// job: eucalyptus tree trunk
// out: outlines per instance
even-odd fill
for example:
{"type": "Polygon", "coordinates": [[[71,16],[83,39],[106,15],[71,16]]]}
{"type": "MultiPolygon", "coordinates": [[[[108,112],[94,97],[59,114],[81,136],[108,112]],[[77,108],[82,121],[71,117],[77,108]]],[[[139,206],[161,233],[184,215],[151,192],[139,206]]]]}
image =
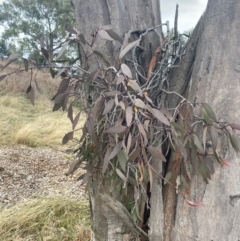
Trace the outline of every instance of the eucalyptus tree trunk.
{"type": "MultiPolygon", "coordinates": [[[[195,103],[204,102],[209,103],[218,117],[230,123],[240,123],[240,117],[239,107],[240,101],[240,89],[239,80],[240,66],[238,58],[240,53],[240,47],[239,43],[240,35],[239,29],[240,23],[240,2],[237,0],[209,0],[206,11],[200,20],[189,42],[186,50],[186,54],[179,68],[174,71],[170,85],[175,84],[178,86],[174,90],[184,94],[190,101],[195,103]]],[[[172,217],[171,222],[165,223],[165,229],[169,230],[164,234],[165,240],[183,241],[182,240],[199,240],[227,241],[240,240],[239,224],[240,222],[240,161],[234,150],[228,147],[226,140],[221,139],[220,151],[222,157],[230,162],[230,167],[216,165],[212,180],[208,184],[204,183],[201,175],[196,175],[192,178],[189,198],[196,201],[202,197],[203,206],[194,208],[186,204],[182,197],[175,195],[171,203],[165,211],[165,213],[170,212],[172,217]]],[[[164,195],[171,195],[176,190],[169,190],[164,195]]],[[[172,106],[175,100],[171,99],[172,106]]]]}
{"type": "MultiPolygon", "coordinates": [[[[105,25],[112,25],[114,31],[124,39],[124,34],[130,31],[136,33],[136,38],[138,38],[142,31],[157,25],[161,24],[160,7],[159,0],[120,0],[116,1],[98,0],[71,0],[74,6],[77,28],[84,35],[85,39],[91,39],[90,33],[97,27],[105,25]]],[[[97,241],[116,240],[114,241],[135,240],[131,235],[136,233],[136,224],[133,224],[131,218],[126,215],[121,215],[124,211],[121,206],[116,200],[117,206],[114,206],[112,200],[108,195],[106,186],[104,189],[105,193],[99,190],[99,186],[89,187],[89,194],[92,214],[92,227],[93,235],[92,240],[97,241]]],[[[145,51],[141,60],[141,66],[146,70],[157,46],[159,46],[163,40],[161,31],[158,30],[158,35],[154,32],[150,33],[145,37],[143,42],[145,51]]],[[[119,53],[119,45],[110,41],[98,39],[94,48],[109,57],[117,57],[116,53],[119,53]]],[[[158,209],[162,210],[161,191],[161,184],[156,181],[153,185],[152,190],[157,194],[150,205],[155,209],[155,204],[158,209]]],[[[157,227],[150,230],[151,235],[157,237],[162,231],[162,216],[153,215],[152,225],[157,227]]],[[[154,168],[161,173],[161,161],[155,159],[154,168]]]]}
{"type": "MultiPolygon", "coordinates": [[[[181,62],[180,67],[173,71],[169,86],[175,91],[183,95],[192,102],[206,102],[211,105],[218,117],[229,122],[240,122],[240,113],[238,109],[240,102],[240,91],[239,82],[240,64],[238,60],[240,52],[239,42],[240,36],[239,28],[240,24],[240,2],[236,0],[209,0],[207,8],[194,31],[185,49],[186,53],[181,62]]],[[[165,185],[163,192],[161,182],[157,181],[153,182],[151,197],[151,208],[149,224],[149,240],[154,241],[210,240],[217,241],[234,241],[240,239],[239,225],[240,221],[240,163],[233,150],[228,148],[225,140],[221,140],[220,150],[223,157],[231,163],[230,167],[215,166],[215,174],[207,186],[200,175],[196,174],[192,177],[189,198],[196,201],[201,196],[204,205],[197,208],[190,206],[183,200],[182,196],[178,196],[174,188],[165,185]]],[[[90,37],[91,31],[98,26],[112,24],[115,32],[122,36],[130,30],[142,30],[160,24],[160,10],[158,1],[118,0],[120,1],[92,0],[85,1],[79,0],[73,0],[78,29],[86,38],[90,37]]],[[[131,240],[131,234],[138,231],[136,227],[124,212],[120,204],[116,200],[115,205],[110,197],[100,188],[96,185],[89,188],[92,217],[93,240],[99,241],[114,240],[131,240]]],[[[163,41],[160,37],[156,39],[156,35],[149,35],[146,41],[147,50],[143,62],[146,68],[156,47],[163,41]]],[[[110,56],[115,56],[118,46],[103,40],[96,48],[100,49],[110,56]]],[[[179,99],[171,95],[168,100],[168,105],[175,107],[179,99]]],[[[158,173],[162,173],[162,162],[155,160],[153,164],[158,173]]],[[[174,158],[170,157],[168,167],[171,167],[174,158]]],[[[188,115],[188,109],[184,114],[188,115]]],[[[176,182],[174,176],[172,182],[176,182]]]]}

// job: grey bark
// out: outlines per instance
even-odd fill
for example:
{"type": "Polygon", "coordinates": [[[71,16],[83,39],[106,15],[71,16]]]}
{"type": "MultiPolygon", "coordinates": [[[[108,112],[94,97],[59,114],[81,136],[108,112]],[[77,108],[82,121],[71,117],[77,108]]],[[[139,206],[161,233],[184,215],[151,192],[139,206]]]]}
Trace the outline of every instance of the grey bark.
{"type": "MultiPolygon", "coordinates": [[[[240,34],[239,30],[240,22],[239,12],[240,10],[240,2],[237,0],[209,0],[206,12],[200,22],[198,28],[193,39],[188,47],[186,57],[179,69],[174,73],[172,81],[180,80],[183,84],[186,80],[188,85],[186,93],[190,101],[202,102],[206,102],[210,104],[218,117],[222,117],[221,121],[226,121],[239,123],[240,115],[239,109],[240,99],[240,86],[239,88],[240,66],[239,60],[240,48],[239,44],[240,34]],[[190,44],[194,44],[195,38],[196,48],[190,44]]],[[[184,202],[182,197],[177,197],[176,216],[173,225],[173,230],[171,236],[171,240],[177,241],[190,240],[236,241],[240,239],[239,225],[240,221],[240,174],[239,176],[240,165],[239,158],[232,149],[228,149],[223,140],[221,148],[222,156],[231,162],[231,167],[214,166],[216,171],[209,185],[204,184],[202,178],[196,174],[192,180],[189,199],[196,200],[203,195],[203,206],[196,208],[191,207],[184,202]]],[[[179,89],[185,86],[180,84],[179,89]]]]}
{"type": "MultiPolygon", "coordinates": [[[[90,0],[86,1],[80,0],[73,0],[72,2],[74,6],[77,28],[81,33],[83,33],[86,39],[90,40],[91,38],[90,34],[93,29],[102,25],[112,25],[114,31],[122,37],[130,30],[139,30],[140,32],[133,35],[131,41],[138,37],[141,31],[143,31],[154,26],[161,24],[159,0],[110,0],[90,0]]],[[[92,213],[92,223],[93,235],[92,240],[97,241],[115,240],[117,241],[130,240],[132,234],[136,233],[130,228],[127,222],[127,218],[123,218],[119,217],[119,214],[114,213],[108,202],[106,203],[96,194],[98,191],[95,187],[90,189],[89,193],[92,213]]],[[[159,37],[155,32],[148,33],[143,42],[145,51],[141,60],[141,66],[146,70],[156,48],[162,40],[162,33],[158,30],[159,37]]],[[[104,53],[107,57],[112,56],[116,58],[120,47],[118,43],[97,39],[94,49],[104,53]]],[[[162,228],[162,215],[156,215],[151,217],[150,224],[151,224],[150,237],[150,241],[159,241],[159,234],[161,234],[162,228]]],[[[153,184],[153,189],[156,194],[152,199],[151,203],[151,207],[153,210],[157,209],[159,214],[162,214],[161,189],[161,183],[157,182],[153,184]]],[[[161,171],[161,161],[155,160],[153,164],[156,170],[161,171]]]]}

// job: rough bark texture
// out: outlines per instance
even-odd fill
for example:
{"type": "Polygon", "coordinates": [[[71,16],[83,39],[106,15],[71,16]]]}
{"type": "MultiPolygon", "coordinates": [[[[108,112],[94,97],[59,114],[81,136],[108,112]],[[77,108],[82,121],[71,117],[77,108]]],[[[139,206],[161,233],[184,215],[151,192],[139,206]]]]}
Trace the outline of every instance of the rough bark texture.
{"type": "MultiPolygon", "coordinates": [[[[239,123],[240,113],[238,109],[240,102],[240,92],[239,81],[240,65],[238,60],[240,52],[239,42],[240,36],[239,28],[240,24],[240,19],[239,15],[240,7],[240,2],[237,0],[210,0],[208,4],[206,12],[200,23],[199,30],[194,37],[198,41],[195,54],[195,58],[190,52],[191,46],[188,47],[187,57],[184,59],[189,60],[191,56],[193,61],[192,70],[188,79],[188,83],[187,96],[190,101],[202,102],[206,102],[211,105],[218,117],[222,117],[222,120],[239,123]]],[[[209,185],[204,184],[202,178],[197,175],[192,179],[190,194],[190,199],[195,200],[202,196],[204,205],[198,208],[194,208],[188,205],[184,202],[182,197],[177,197],[176,216],[172,223],[173,227],[170,239],[175,241],[190,240],[196,240],[231,241],[240,239],[239,225],[240,221],[240,174],[239,176],[240,164],[239,159],[231,148],[229,151],[226,146],[222,145],[222,156],[231,162],[231,167],[224,167],[216,166],[216,171],[209,185]]],[[[188,74],[191,63],[187,64],[183,62],[181,66],[174,74],[173,81],[180,76],[185,77],[181,81],[185,82],[188,74]]]]}
{"type": "MultiPolygon", "coordinates": [[[[73,0],[77,25],[78,30],[83,33],[86,39],[91,39],[90,33],[94,29],[102,25],[112,25],[114,31],[122,37],[130,30],[139,30],[140,32],[135,34],[133,37],[137,38],[140,33],[148,28],[158,25],[161,23],[159,12],[160,12],[159,0],[121,0],[117,1],[113,0],[110,1],[106,0],[90,0],[86,1],[80,0],[73,0]]],[[[129,232],[134,233],[133,229],[128,226],[127,221],[120,217],[103,200],[98,198],[96,194],[98,191],[94,188],[90,188],[90,198],[92,213],[92,220],[93,236],[92,240],[97,241],[115,240],[117,241],[130,240],[129,232]]],[[[151,216],[150,225],[150,241],[158,241],[162,231],[162,201],[161,182],[154,182],[152,192],[157,194],[152,196],[151,205],[152,210],[159,210],[156,214],[151,216]]],[[[141,66],[146,69],[155,50],[162,40],[161,33],[158,36],[154,31],[145,36],[143,42],[145,51],[142,55],[141,60],[141,66]]],[[[112,56],[117,57],[116,53],[119,53],[120,45],[116,42],[107,41],[98,39],[94,48],[108,56],[112,56]]],[[[154,168],[161,173],[162,165],[161,161],[155,160],[153,164],[154,168]]]]}

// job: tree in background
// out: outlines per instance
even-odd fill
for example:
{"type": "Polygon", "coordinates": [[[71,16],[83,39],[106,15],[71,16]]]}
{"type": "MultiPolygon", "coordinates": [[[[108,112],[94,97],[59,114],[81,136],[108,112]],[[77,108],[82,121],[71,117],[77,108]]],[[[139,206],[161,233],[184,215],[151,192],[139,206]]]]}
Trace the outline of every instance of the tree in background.
{"type": "Polygon", "coordinates": [[[10,51],[7,46],[6,41],[3,39],[1,39],[0,42],[0,56],[1,58],[5,58],[9,56],[10,55],[10,51]]]}
{"type": "MultiPolygon", "coordinates": [[[[49,59],[52,60],[54,55],[61,47],[66,35],[65,28],[74,24],[74,15],[72,7],[69,0],[50,0],[52,1],[44,0],[6,0],[0,7],[0,24],[4,25],[3,39],[17,40],[22,49],[23,49],[29,53],[33,52],[38,53],[40,52],[40,39],[43,38],[45,43],[45,47],[49,54],[49,59]]],[[[36,56],[36,59],[40,60],[40,56],[36,56]]]]}

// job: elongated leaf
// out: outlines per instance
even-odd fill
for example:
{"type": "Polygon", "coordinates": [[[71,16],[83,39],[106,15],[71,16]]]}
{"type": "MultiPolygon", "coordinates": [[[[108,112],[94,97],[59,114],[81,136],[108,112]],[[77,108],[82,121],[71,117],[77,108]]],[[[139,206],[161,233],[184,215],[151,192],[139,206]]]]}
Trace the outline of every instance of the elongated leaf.
{"type": "Polygon", "coordinates": [[[102,108],[103,98],[100,96],[96,101],[92,111],[93,116],[93,120],[94,122],[97,121],[99,113],[100,112],[102,108]]]}
{"type": "Polygon", "coordinates": [[[137,157],[139,157],[141,150],[139,149],[134,150],[131,154],[130,154],[128,158],[130,161],[134,161],[137,157]]]}
{"type": "Polygon", "coordinates": [[[114,147],[113,152],[112,150],[108,157],[109,161],[110,160],[116,156],[122,148],[123,144],[124,143],[120,142],[114,147]]]}
{"type": "Polygon", "coordinates": [[[0,76],[0,81],[4,80],[7,75],[7,74],[0,76]]]}
{"type": "Polygon", "coordinates": [[[152,112],[153,116],[163,123],[164,124],[168,126],[170,126],[170,122],[169,121],[162,112],[156,109],[152,108],[152,112]]]}
{"type": "Polygon", "coordinates": [[[104,55],[98,51],[94,50],[93,53],[100,57],[102,59],[103,59],[104,62],[108,65],[110,65],[110,62],[108,58],[104,55]]]}
{"type": "Polygon", "coordinates": [[[109,97],[115,97],[116,95],[120,95],[123,93],[119,91],[111,91],[109,92],[104,92],[105,95],[109,97]]]}
{"type": "Polygon", "coordinates": [[[63,64],[65,65],[61,66],[64,68],[59,69],[59,70],[55,76],[55,78],[58,78],[59,76],[63,76],[62,75],[69,65],[69,63],[67,62],[63,64]]]}
{"type": "Polygon", "coordinates": [[[35,95],[35,91],[33,87],[31,87],[31,89],[29,93],[29,96],[31,104],[34,106],[35,95]]]}
{"type": "Polygon", "coordinates": [[[114,40],[108,33],[107,31],[103,30],[99,30],[98,33],[101,38],[112,41],[114,40]]]}
{"type": "Polygon", "coordinates": [[[187,161],[187,159],[188,155],[186,150],[182,142],[174,135],[173,136],[174,141],[178,148],[180,152],[183,157],[185,162],[187,161]]]}
{"type": "Polygon", "coordinates": [[[203,147],[197,135],[196,134],[192,135],[194,136],[194,143],[197,148],[199,153],[204,154],[205,154],[203,147]]]}
{"type": "Polygon", "coordinates": [[[207,130],[207,126],[205,126],[203,130],[203,151],[205,154],[206,150],[206,140],[207,130]]]}
{"type": "Polygon", "coordinates": [[[139,39],[131,43],[127,44],[129,45],[126,45],[125,49],[124,47],[123,50],[120,52],[119,59],[122,59],[132,48],[138,44],[139,44],[140,40],[139,39]]]}
{"type": "Polygon", "coordinates": [[[83,160],[79,158],[75,160],[70,164],[70,166],[68,172],[66,175],[68,176],[74,172],[78,167],[81,163],[82,161],[83,160]]]}
{"type": "Polygon", "coordinates": [[[213,126],[211,126],[210,129],[210,134],[212,142],[212,147],[214,152],[216,151],[218,143],[218,133],[215,127],[213,126]]]}
{"type": "Polygon", "coordinates": [[[237,138],[234,134],[229,133],[230,142],[232,146],[235,150],[235,151],[239,152],[240,151],[239,142],[237,138]]]}
{"type": "Polygon", "coordinates": [[[109,147],[108,147],[106,152],[105,155],[103,163],[103,167],[102,172],[104,174],[106,170],[111,159],[110,157],[109,159],[109,156],[111,152],[111,148],[109,147]]]}
{"type": "Polygon", "coordinates": [[[240,130],[240,125],[235,123],[231,123],[230,126],[231,128],[236,130],[240,130]]]}
{"type": "Polygon", "coordinates": [[[124,112],[125,110],[125,105],[122,100],[121,102],[120,100],[119,105],[122,109],[124,112]]]}
{"type": "Polygon", "coordinates": [[[66,94],[67,93],[62,93],[58,95],[54,98],[54,102],[55,104],[62,103],[66,94]]]}
{"type": "Polygon", "coordinates": [[[72,131],[66,134],[65,135],[62,140],[62,144],[64,145],[64,144],[68,143],[68,141],[73,139],[73,133],[75,132],[72,131]]]}
{"type": "Polygon", "coordinates": [[[57,58],[55,59],[58,60],[60,58],[68,46],[70,41],[66,41],[62,47],[59,53],[58,54],[57,58]]]}
{"type": "Polygon", "coordinates": [[[128,155],[131,147],[132,139],[132,134],[130,133],[129,132],[127,141],[126,154],[128,155]]]}
{"type": "Polygon", "coordinates": [[[132,79],[132,73],[130,69],[127,65],[123,63],[122,65],[121,63],[121,69],[124,74],[129,78],[132,79]]]}
{"type": "Polygon", "coordinates": [[[103,115],[105,115],[109,113],[112,109],[114,105],[114,99],[109,100],[107,103],[106,103],[104,108],[103,115]]]}
{"type": "Polygon", "coordinates": [[[202,106],[201,113],[202,111],[202,115],[206,124],[210,124],[211,122],[210,118],[208,114],[204,108],[202,106]]]}
{"type": "Polygon", "coordinates": [[[126,117],[126,122],[128,127],[130,127],[132,122],[133,112],[132,106],[130,106],[126,108],[126,113],[125,111],[126,117]]]}
{"type": "Polygon", "coordinates": [[[119,42],[122,44],[123,42],[122,38],[116,33],[112,30],[110,29],[106,29],[106,30],[110,37],[119,42]]]}
{"type": "Polygon", "coordinates": [[[139,131],[142,135],[144,140],[144,145],[145,147],[148,143],[148,139],[145,131],[141,123],[138,123],[138,127],[139,131]]]}
{"type": "Polygon", "coordinates": [[[136,106],[143,109],[147,109],[146,105],[145,104],[141,99],[138,98],[134,100],[134,102],[135,106],[136,106]]]}
{"type": "Polygon", "coordinates": [[[176,132],[179,131],[182,133],[184,133],[184,131],[181,126],[177,123],[175,122],[171,122],[171,126],[173,126],[176,132]]]}
{"type": "Polygon", "coordinates": [[[127,86],[131,87],[132,89],[139,92],[140,96],[144,95],[142,93],[142,92],[141,88],[138,84],[136,80],[129,80],[127,84],[127,86]]]}
{"type": "Polygon", "coordinates": [[[91,82],[95,81],[95,80],[97,77],[98,73],[98,69],[97,69],[92,72],[91,73],[86,80],[86,82],[87,84],[91,82]]]}
{"type": "Polygon", "coordinates": [[[69,82],[69,79],[64,78],[61,82],[58,89],[57,93],[55,94],[51,100],[54,100],[58,95],[63,93],[67,90],[69,82]]]}
{"type": "Polygon", "coordinates": [[[127,179],[125,175],[117,168],[116,167],[116,172],[117,174],[122,180],[127,182],[127,179]]]}
{"type": "Polygon", "coordinates": [[[161,161],[166,162],[167,161],[163,154],[156,148],[152,146],[148,146],[150,147],[147,147],[148,152],[154,156],[160,159],[161,161]]]}
{"type": "Polygon", "coordinates": [[[126,164],[128,160],[126,153],[122,150],[117,154],[118,160],[121,168],[125,173],[126,169],[126,164]]]}
{"type": "Polygon", "coordinates": [[[164,185],[168,184],[169,181],[172,176],[172,171],[169,171],[166,175],[164,179],[164,185]]]}
{"type": "Polygon", "coordinates": [[[203,160],[200,160],[200,165],[199,166],[201,174],[205,182],[208,184],[207,172],[207,168],[203,160]]]}
{"type": "Polygon", "coordinates": [[[116,85],[119,85],[120,83],[124,83],[125,77],[126,76],[120,75],[119,76],[116,81],[116,85]]]}
{"type": "Polygon", "coordinates": [[[99,29],[105,30],[109,30],[113,28],[113,26],[111,25],[102,25],[104,26],[100,26],[99,29]]]}
{"type": "Polygon", "coordinates": [[[73,113],[72,102],[68,108],[68,117],[70,120],[72,124],[73,122],[73,113]]]}
{"type": "Polygon", "coordinates": [[[217,119],[215,115],[215,114],[210,106],[206,103],[202,103],[203,108],[205,109],[208,115],[213,121],[217,121],[217,119]]]}
{"type": "Polygon", "coordinates": [[[52,111],[54,112],[58,110],[62,107],[62,103],[58,103],[56,104],[55,104],[52,111]]]}
{"type": "Polygon", "coordinates": [[[105,133],[114,134],[118,134],[123,132],[127,130],[127,127],[120,125],[119,126],[115,126],[110,128],[105,131],[105,133]]]}
{"type": "Polygon", "coordinates": [[[72,123],[72,130],[75,130],[76,127],[80,118],[80,116],[81,112],[78,112],[78,113],[75,117],[72,123]]]}
{"type": "Polygon", "coordinates": [[[94,127],[93,121],[91,117],[89,117],[86,123],[86,126],[89,134],[93,142],[97,145],[98,145],[98,142],[97,137],[95,132],[94,127]]]}

